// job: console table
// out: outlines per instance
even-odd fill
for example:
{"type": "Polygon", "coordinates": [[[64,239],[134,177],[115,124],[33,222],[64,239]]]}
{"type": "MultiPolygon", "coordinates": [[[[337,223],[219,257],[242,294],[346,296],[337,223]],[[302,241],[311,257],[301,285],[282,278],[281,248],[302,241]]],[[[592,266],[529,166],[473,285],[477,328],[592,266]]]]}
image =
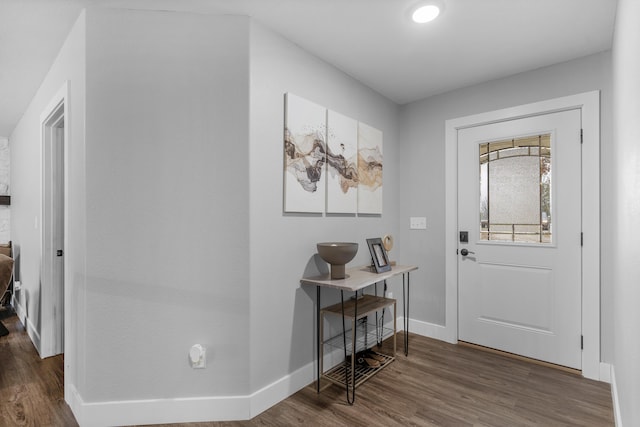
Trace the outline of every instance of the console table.
{"type": "MultiPolygon", "coordinates": [[[[343,340],[346,345],[345,317],[352,319],[352,346],[351,367],[349,367],[346,356],[343,372],[351,373],[351,378],[346,378],[344,382],[347,393],[347,402],[352,405],[355,400],[355,387],[371,376],[368,375],[359,381],[356,380],[355,364],[356,322],[362,317],[373,311],[394,305],[394,356],[395,356],[395,319],[398,315],[395,311],[395,300],[376,296],[372,296],[366,295],[364,300],[359,303],[358,298],[345,302],[344,295],[345,291],[356,293],[360,290],[383,281],[402,274],[403,283],[404,353],[408,356],[409,302],[410,272],[416,270],[418,266],[404,265],[394,265],[390,271],[376,274],[368,265],[346,269],[346,279],[331,279],[329,274],[312,277],[305,277],[300,280],[301,284],[316,286],[316,305],[317,369],[317,391],[320,392],[320,380],[322,376],[323,340],[322,326],[323,322],[322,312],[342,315],[343,323],[343,340]],[[321,289],[324,287],[340,290],[341,302],[323,310],[321,306],[321,289]],[[357,305],[362,306],[359,313],[357,305]]],[[[393,357],[388,357],[383,366],[393,361],[393,357]]],[[[347,352],[345,345],[345,357],[347,352]]]]}

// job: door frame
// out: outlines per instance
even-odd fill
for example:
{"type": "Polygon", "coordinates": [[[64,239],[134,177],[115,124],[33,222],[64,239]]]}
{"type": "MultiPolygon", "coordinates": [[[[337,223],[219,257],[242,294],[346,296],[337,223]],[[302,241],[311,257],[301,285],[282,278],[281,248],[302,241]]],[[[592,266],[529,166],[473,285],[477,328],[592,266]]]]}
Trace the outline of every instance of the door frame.
{"type": "MultiPolygon", "coordinates": [[[[51,223],[53,218],[48,216],[51,210],[46,207],[48,198],[46,186],[49,178],[47,162],[51,162],[51,150],[45,147],[52,142],[49,133],[52,124],[60,120],[55,118],[61,113],[64,119],[63,142],[63,175],[64,213],[63,239],[65,246],[63,260],[64,276],[63,280],[64,294],[64,339],[62,352],[68,355],[68,351],[72,346],[70,329],[71,295],[69,287],[66,247],[68,240],[68,152],[70,127],[69,122],[69,84],[66,80],[62,86],[43,110],[40,116],[40,172],[41,176],[40,199],[40,231],[41,237],[40,252],[41,302],[41,324],[39,353],[41,358],[45,358],[58,354],[54,337],[54,330],[56,326],[54,320],[53,303],[55,299],[53,285],[55,271],[52,264],[56,256],[53,248],[47,250],[53,237],[51,223]]],[[[68,368],[71,362],[65,356],[64,371],[65,390],[68,380],[68,368]]]]}
{"type": "Polygon", "coordinates": [[[445,124],[445,210],[445,259],[446,315],[445,333],[447,342],[458,343],[458,247],[457,224],[458,210],[457,201],[458,175],[457,164],[458,130],[471,127],[574,109],[581,109],[583,135],[581,176],[582,182],[582,229],[584,236],[582,251],[582,317],[581,321],[584,344],[582,354],[582,374],[585,378],[601,380],[600,369],[600,91],[594,91],[483,113],[447,120],[445,124]]]}

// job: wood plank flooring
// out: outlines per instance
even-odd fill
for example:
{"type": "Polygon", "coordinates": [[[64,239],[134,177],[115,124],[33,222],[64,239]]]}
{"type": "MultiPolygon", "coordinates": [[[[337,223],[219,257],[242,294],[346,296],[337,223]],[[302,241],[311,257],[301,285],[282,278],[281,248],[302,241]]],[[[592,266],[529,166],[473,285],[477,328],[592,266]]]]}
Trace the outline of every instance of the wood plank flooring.
{"type": "Polygon", "coordinates": [[[458,345],[454,345],[410,334],[410,350],[408,358],[400,351],[396,360],[356,390],[356,402],[352,407],[346,403],[344,389],[334,385],[318,394],[312,386],[306,388],[247,422],[206,424],[186,424],[183,426],[271,426],[294,425],[333,426],[497,426],[586,426],[601,427],[614,426],[610,388],[608,384],[585,379],[576,375],[547,367],[458,345]]]}
{"type": "Polygon", "coordinates": [[[64,402],[63,393],[63,355],[41,360],[25,329],[15,314],[4,309],[0,314],[0,320],[10,332],[8,336],[0,337],[0,426],[59,426],[70,427],[78,425],[68,405],[64,402]]]}
{"type": "MultiPolygon", "coordinates": [[[[610,388],[608,384],[587,380],[567,372],[469,348],[411,335],[409,358],[399,351],[395,361],[356,390],[356,403],[352,407],[346,403],[344,389],[334,385],[317,394],[314,386],[307,387],[249,421],[176,424],[165,424],[165,426],[217,426],[221,427],[280,426],[476,426],[483,427],[510,426],[576,426],[601,427],[614,426],[610,388]]],[[[13,316],[2,320],[11,332],[7,337],[0,337],[0,426],[76,426],[76,422],[62,397],[62,357],[40,360],[20,322],[13,316]]]]}

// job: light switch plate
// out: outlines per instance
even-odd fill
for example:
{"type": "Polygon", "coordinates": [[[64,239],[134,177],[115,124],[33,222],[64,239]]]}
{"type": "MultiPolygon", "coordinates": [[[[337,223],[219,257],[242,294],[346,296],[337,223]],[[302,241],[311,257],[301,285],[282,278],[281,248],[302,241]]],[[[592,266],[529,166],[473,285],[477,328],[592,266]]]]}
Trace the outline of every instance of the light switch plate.
{"type": "Polygon", "coordinates": [[[410,229],[426,229],[426,217],[410,217],[410,229]]]}

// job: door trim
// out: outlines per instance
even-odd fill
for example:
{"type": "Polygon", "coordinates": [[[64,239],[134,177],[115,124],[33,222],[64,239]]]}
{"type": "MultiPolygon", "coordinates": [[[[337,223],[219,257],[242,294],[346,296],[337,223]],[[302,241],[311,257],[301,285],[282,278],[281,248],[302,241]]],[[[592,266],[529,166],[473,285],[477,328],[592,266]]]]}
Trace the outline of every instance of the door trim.
{"type": "Polygon", "coordinates": [[[458,343],[458,276],[457,268],[458,256],[456,252],[458,247],[457,234],[457,144],[457,134],[460,129],[574,109],[580,109],[584,134],[582,148],[582,225],[584,236],[582,251],[582,332],[584,344],[582,355],[582,376],[600,381],[600,91],[583,93],[449,120],[445,122],[446,141],[445,152],[445,232],[445,252],[446,320],[445,331],[448,342],[458,343]]]}
{"type": "Polygon", "coordinates": [[[62,350],[65,354],[64,373],[64,382],[65,390],[72,379],[70,375],[70,367],[74,362],[74,355],[70,350],[74,348],[75,343],[70,332],[72,303],[66,258],[67,260],[66,246],[68,239],[68,152],[70,133],[69,82],[65,81],[43,110],[40,116],[40,186],[40,230],[41,236],[40,258],[41,262],[40,269],[42,288],[40,305],[42,322],[40,347],[38,350],[41,358],[46,358],[55,354],[55,343],[53,339],[54,317],[52,309],[53,291],[51,287],[53,271],[51,266],[54,255],[52,250],[46,251],[47,240],[51,239],[50,230],[46,225],[45,193],[46,179],[45,170],[46,154],[45,147],[50,141],[46,133],[52,119],[62,108],[62,115],[65,121],[63,142],[64,210],[64,236],[65,248],[63,248],[65,255],[63,259],[64,265],[64,341],[62,350]]]}

